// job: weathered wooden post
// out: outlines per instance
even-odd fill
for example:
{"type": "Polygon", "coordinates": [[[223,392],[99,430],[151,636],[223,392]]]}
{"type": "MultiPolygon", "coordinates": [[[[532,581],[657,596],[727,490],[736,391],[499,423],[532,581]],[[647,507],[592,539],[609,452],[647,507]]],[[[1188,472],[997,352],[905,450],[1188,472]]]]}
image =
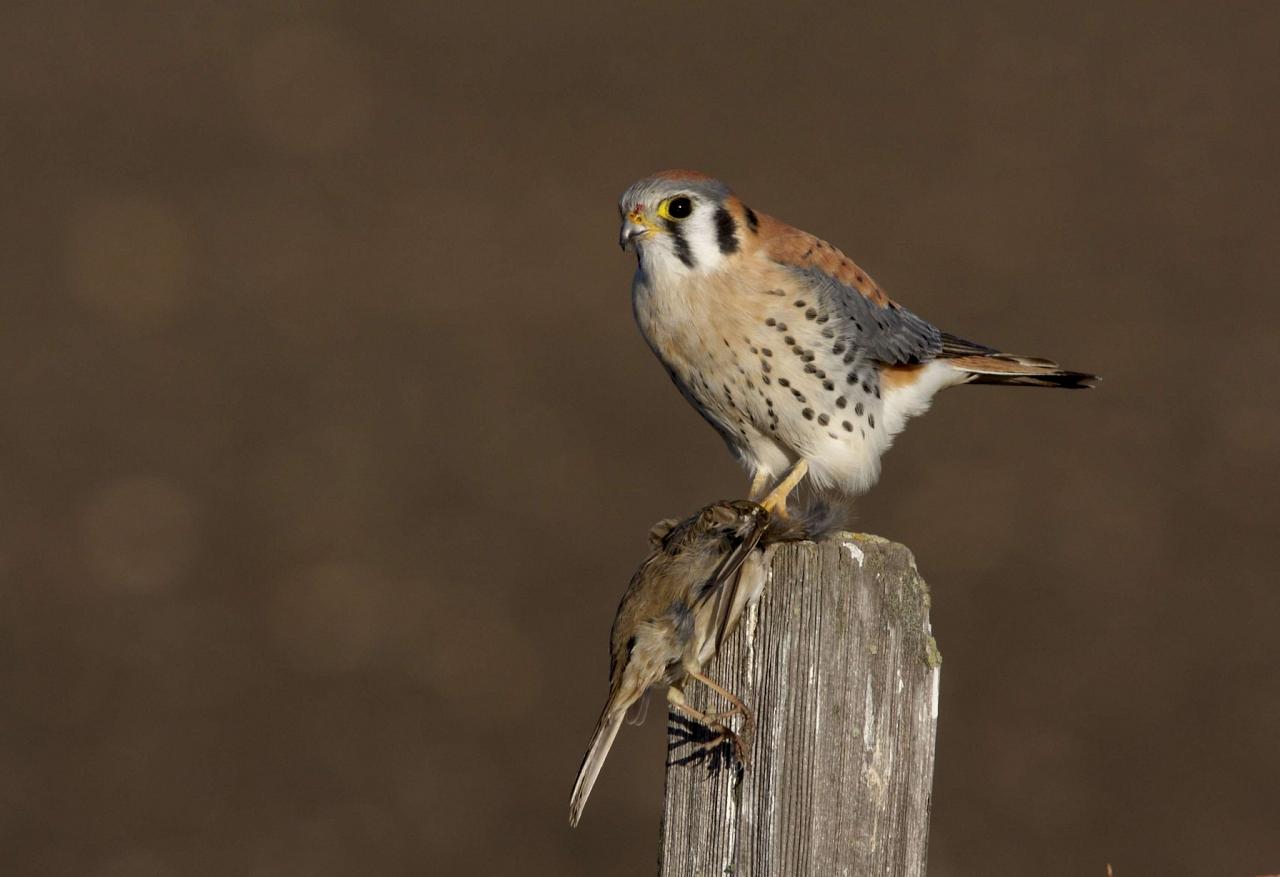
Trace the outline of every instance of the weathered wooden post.
{"type": "MultiPolygon", "coordinates": [[[[770,548],[770,578],[757,610],[748,614],[707,673],[737,694],[753,711],[756,720],[746,772],[713,768],[709,759],[686,759],[678,714],[672,714],[660,866],[663,877],[798,877],[802,875],[888,875],[914,877],[925,872],[941,659],[928,624],[929,593],[907,548],[876,537],[846,533],[815,542],[784,543],[770,548]]],[[[705,711],[725,708],[702,686],[689,686],[691,704],[705,711]]]]}

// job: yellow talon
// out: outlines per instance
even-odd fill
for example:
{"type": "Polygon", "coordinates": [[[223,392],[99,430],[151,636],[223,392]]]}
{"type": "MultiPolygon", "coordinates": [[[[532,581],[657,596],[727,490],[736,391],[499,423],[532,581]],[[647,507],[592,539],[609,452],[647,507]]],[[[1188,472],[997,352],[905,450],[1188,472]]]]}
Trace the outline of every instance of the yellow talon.
{"type": "Polygon", "coordinates": [[[760,503],[765,510],[782,518],[786,518],[786,501],[790,494],[806,475],[808,471],[808,464],[804,458],[800,458],[791,468],[784,477],[760,503]]]}

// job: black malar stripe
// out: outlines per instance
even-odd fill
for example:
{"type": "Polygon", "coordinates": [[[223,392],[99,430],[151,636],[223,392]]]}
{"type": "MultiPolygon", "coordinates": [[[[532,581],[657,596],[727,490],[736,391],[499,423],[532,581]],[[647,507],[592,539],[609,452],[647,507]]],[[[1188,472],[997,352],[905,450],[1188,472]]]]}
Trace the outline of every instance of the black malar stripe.
{"type": "Polygon", "coordinates": [[[675,243],[676,255],[685,266],[689,268],[693,268],[695,264],[689,244],[682,231],[678,222],[670,220],[666,220],[666,226],[668,231],[672,236],[675,243]]]}

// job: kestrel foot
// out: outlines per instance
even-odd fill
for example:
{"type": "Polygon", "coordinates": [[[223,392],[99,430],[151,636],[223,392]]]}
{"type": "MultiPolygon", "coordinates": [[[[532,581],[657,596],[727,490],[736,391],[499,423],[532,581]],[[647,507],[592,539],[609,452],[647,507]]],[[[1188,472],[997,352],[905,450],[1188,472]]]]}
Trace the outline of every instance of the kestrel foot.
{"type": "Polygon", "coordinates": [[[808,472],[808,463],[804,458],[800,458],[766,497],[760,501],[760,505],[777,518],[787,519],[786,502],[791,493],[805,476],[808,472]]]}

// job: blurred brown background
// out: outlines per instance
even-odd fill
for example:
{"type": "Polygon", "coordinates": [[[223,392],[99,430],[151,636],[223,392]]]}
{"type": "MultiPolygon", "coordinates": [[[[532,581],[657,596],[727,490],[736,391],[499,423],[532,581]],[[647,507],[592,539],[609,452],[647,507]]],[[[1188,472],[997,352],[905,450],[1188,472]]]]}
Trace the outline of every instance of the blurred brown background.
{"type": "Polygon", "coordinates": [[[566,828],[569,787],[605,692],[607,626],[653,520],[745,492],[746,476],[671,386],[633,327],[628,294],[632,259],[617,252],[615,198],[634,179],[666,166],[695,166],[726,178],[748,202],[842,245],[906,305],[956,333],[1106,375],[1089,395],[970,387],[949,392],[898,441],[879,487],[860,504],[860,527],[908,543],[935,592],[933,620],[945,658],[931,853],[932,874],[1150,875],[1252,875],[1280,870],[1280,662],[1276,576],[1280,186],[1280,6],[1274,3],[970,4],[717,7],[684,3],[495,6],[318,2],[6,4],[0,16],[0,466],[0,867],[10,875],[652,874],[665,742],[661,717],[622,734],[579,831],[566,828]]]}

